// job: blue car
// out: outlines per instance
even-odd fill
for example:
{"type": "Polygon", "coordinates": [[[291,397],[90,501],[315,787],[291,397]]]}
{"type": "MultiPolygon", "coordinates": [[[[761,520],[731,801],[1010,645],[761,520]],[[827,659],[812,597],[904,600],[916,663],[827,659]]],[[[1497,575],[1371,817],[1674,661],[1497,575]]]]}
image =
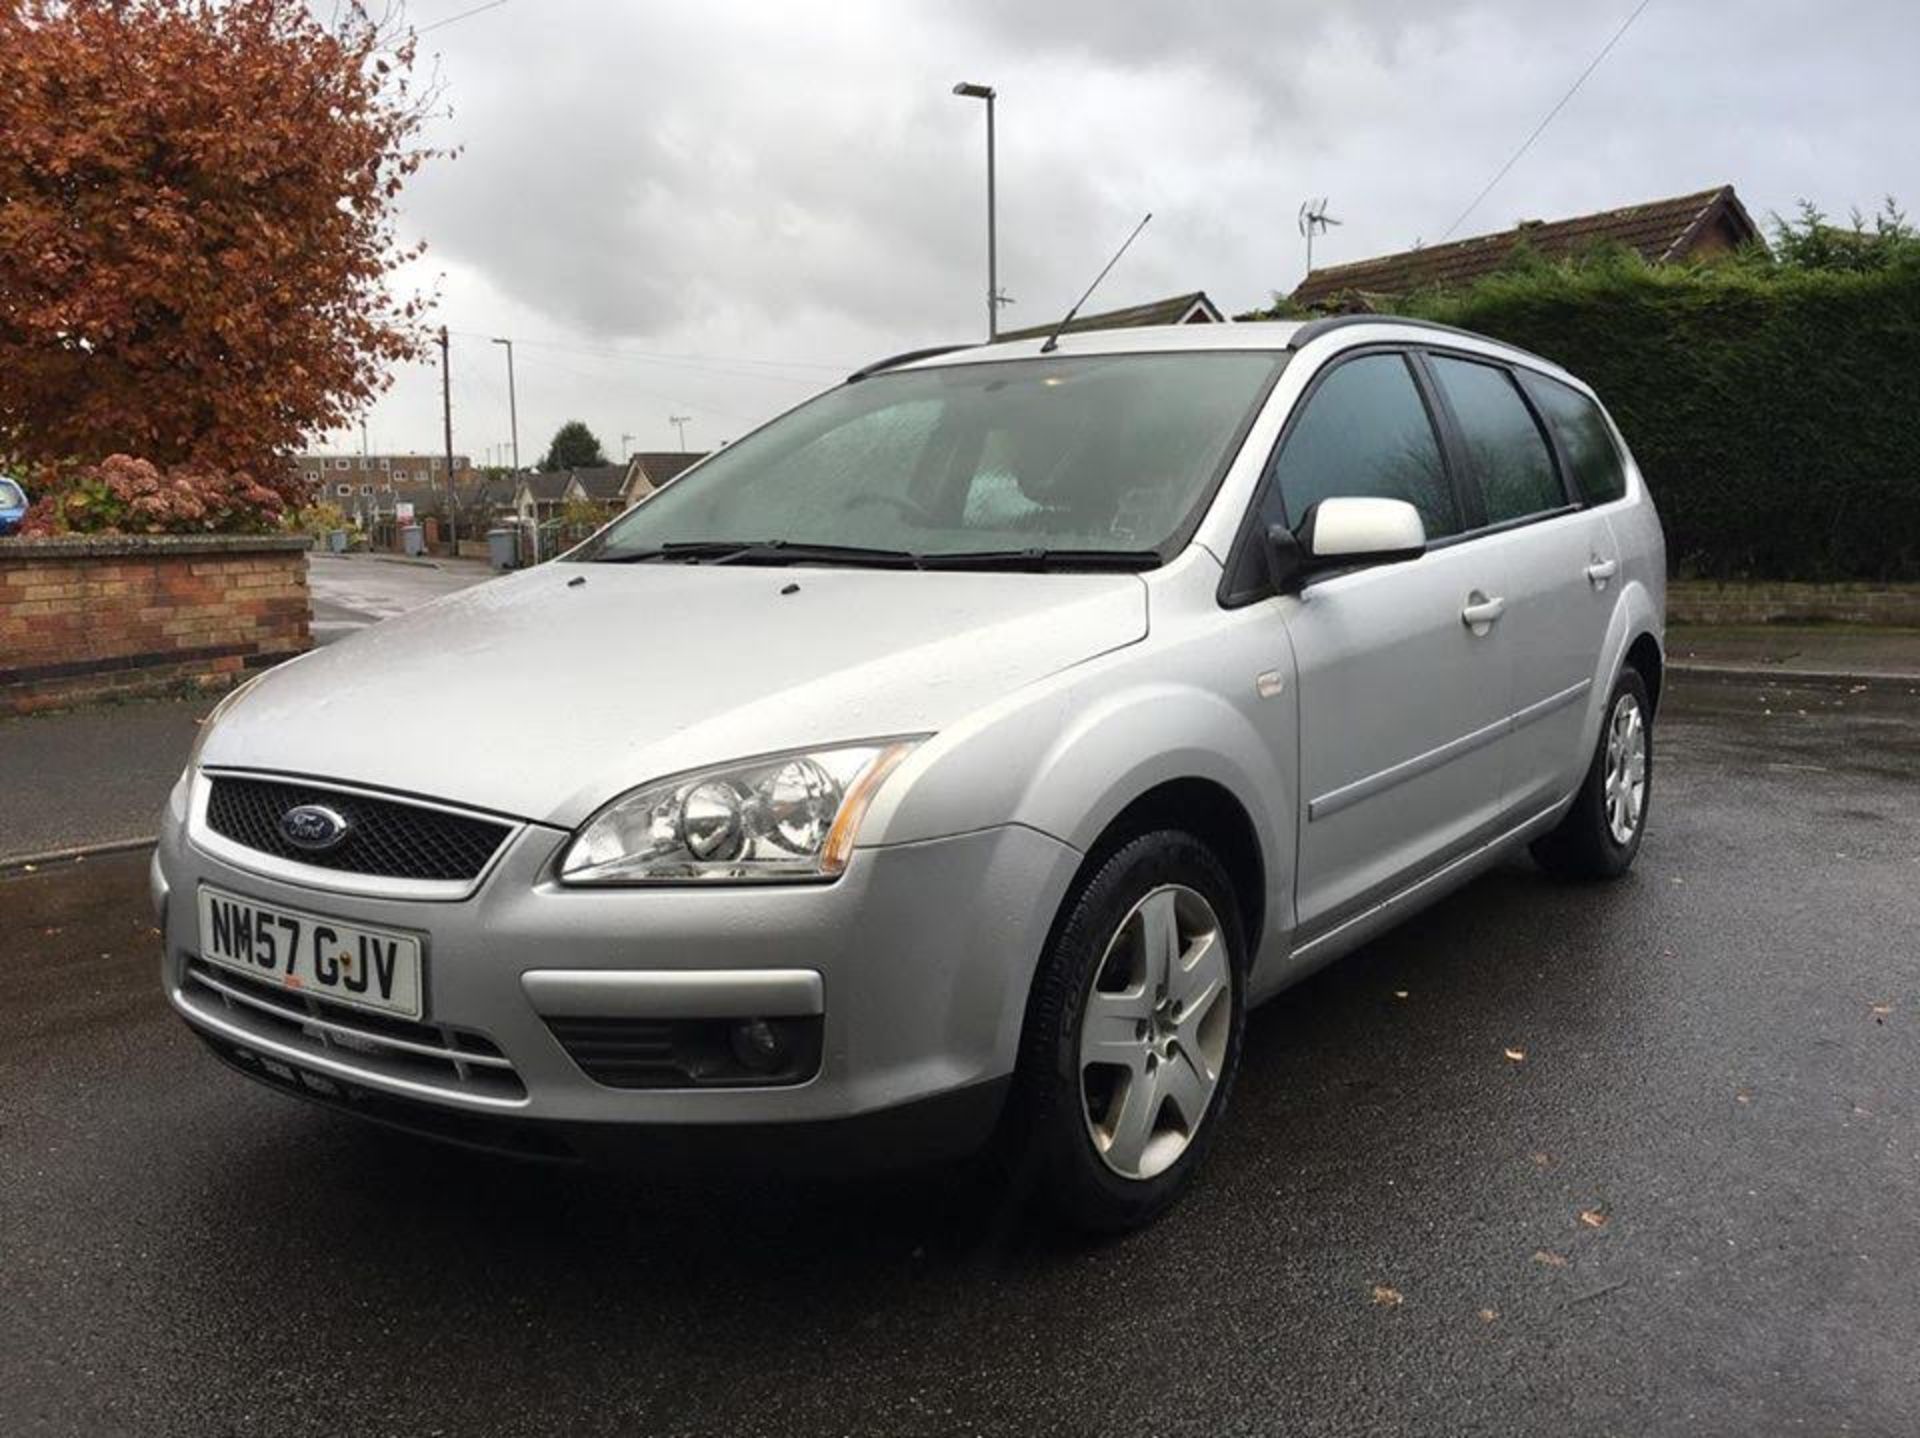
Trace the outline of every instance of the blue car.
{"type": "Polygon", "coordinates": [[[27,511],[28,500],[21,486],[13,480],[0,476],[0,535],[12,534],[18,529],[27,511]]]}

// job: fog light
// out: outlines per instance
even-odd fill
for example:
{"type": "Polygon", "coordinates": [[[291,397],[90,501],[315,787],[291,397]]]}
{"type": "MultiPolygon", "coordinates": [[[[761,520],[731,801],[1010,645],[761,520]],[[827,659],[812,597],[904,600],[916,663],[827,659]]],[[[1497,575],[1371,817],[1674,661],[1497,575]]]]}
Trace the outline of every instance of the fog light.
{"type": "Polygon", "coordinates": [[[764,1019],[750,1019],[733,1024],[730,1033],[730,1047],[741,1065],[756,1072],[771,1073],[783,1068],[789,1060],[789,1045],[785,1035],[764,1019]]]}

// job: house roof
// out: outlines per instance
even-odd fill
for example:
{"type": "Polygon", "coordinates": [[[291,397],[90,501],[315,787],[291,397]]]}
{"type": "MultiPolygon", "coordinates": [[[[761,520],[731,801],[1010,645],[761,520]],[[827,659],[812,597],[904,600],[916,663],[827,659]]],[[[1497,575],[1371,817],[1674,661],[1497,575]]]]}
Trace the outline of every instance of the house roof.
{"type": "Polygon", "coordinates": [[[533,471],[522,475],[521,481],[536,502],[549,503],[565,500],[574,475],[574,471],[533,471]]]}
{"type": "MultiPolygon", "coordinates": [[[[1065,333],[1077,333],[1085,331],[1194,323],[1223,323],[1226,318],[1203,291],[1195,291],[1154,301],[1099,313],[1078,315],[1066,328],[1065,333]]],[[[997,337],[1001,340],[1043,338],[1053,331],[1057,319],[1043,324],[1012,331],[1002,331],[997,337]]]]}
{"type": "Polygon", "coordinates": [[[653,489],[660,487],[697,461],[706,457],[704,453],[676,452],[640,452],[633,455],[630,462],[653,489]]]}
{"type": "Polygon", "coordinates": [[[1550,259],[1564,258],[1601,243],[1624,244],[1653,264],[1684,259],[1703,233],[1722,219],[1739,243],[1759,237],[1759,231],[1729,184],[1709,190],[1556,221],[1525,221],[1505,231],[1313,270],[1292,293],[1292,300],[1304,306],[1324,305],[1346,294],[1397,296],[1425,288],[1463,285],[1501,268],[1521,244],[1550,259]]]}
{"type": "Polygon", "coordinates": [[[569,472],[591,499],[606,501],[619,499],[624,492],[629,471],[628,465],[607,465],[573,469],[569,472]]]}

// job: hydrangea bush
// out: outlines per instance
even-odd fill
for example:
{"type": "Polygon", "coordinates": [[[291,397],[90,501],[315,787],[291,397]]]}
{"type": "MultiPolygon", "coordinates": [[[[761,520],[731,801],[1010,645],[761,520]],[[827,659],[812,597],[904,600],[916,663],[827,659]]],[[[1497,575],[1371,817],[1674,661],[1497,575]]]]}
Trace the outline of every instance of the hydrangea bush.
{"type": "Polygon", "coordinates": [[[51,476],[33,487],[41,494],[29,511],[21,531],[28,535],[93,534],[235,534],[273,532],[283,526],[287,505],[280,493],[246,473],[184,464],[163,469],[150,462],[122,454],[51,476]]]}

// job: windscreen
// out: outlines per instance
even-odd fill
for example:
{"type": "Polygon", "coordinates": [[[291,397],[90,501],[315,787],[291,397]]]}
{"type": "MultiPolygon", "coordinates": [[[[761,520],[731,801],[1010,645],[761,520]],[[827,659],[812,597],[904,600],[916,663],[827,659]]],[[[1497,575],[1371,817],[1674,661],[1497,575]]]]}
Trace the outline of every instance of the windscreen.
{"type": "Polygon", "coordinates": [[[1163,551],[1175,541],[1211,494],[1222,468],[1286,357],[1264,352],[1187,352],[1172,354],[1062,357],[883,373],[831,391],[722,451],[621,518],[576,558],[619,560],[677,544],[728,543],[864,547],[925,557],[997,551],[1163,551]]]}

